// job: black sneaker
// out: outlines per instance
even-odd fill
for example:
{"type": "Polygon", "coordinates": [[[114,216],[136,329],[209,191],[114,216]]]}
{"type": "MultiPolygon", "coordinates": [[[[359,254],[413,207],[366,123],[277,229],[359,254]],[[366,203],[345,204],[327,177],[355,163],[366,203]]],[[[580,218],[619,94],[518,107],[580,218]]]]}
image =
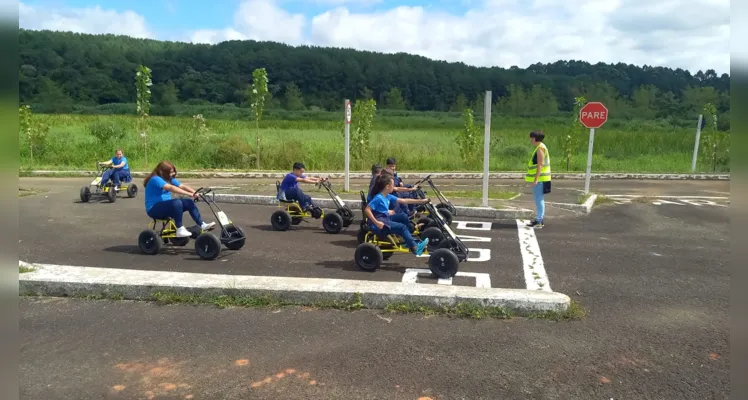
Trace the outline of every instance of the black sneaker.
{"type": "Polygon", "coordinates": [[[542,221],[533,220],[533,221],[527,224],[526,226],[531,228],[538,229],[542,229],[544,226],[544,220],[542,221]]]}

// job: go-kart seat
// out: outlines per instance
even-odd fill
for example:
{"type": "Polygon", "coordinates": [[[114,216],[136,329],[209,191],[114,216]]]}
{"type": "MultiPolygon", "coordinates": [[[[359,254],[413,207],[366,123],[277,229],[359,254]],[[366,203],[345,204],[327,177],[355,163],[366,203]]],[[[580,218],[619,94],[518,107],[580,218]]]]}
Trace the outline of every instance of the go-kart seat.
{"type": "Polygon", "coordinates": [[[289,204],[297,203],[297,201],[287,199],[285,195],[285,192],[281,191],[280,186],[280,182],[276,180],[276,189],[277,191],[276,198],[279,202],[289,204]]]}

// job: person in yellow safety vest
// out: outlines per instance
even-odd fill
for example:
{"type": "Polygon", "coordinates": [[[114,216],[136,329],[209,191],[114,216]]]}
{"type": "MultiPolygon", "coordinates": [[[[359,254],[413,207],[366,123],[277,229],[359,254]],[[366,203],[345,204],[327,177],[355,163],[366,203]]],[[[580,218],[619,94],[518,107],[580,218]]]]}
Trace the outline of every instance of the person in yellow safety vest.
{"type": "Polygon", "coordinates": [[[549,151],[543,142],[545,135],[542,131],[534,131],[529,134],[531,144],[535,147],[528,164],[528,168],[525,181],[531,183],[536,207],[536,218],[527,225],[537,229],[544,227],[545,211],[544,195],[551,192],[551,171],[549,151]]]}

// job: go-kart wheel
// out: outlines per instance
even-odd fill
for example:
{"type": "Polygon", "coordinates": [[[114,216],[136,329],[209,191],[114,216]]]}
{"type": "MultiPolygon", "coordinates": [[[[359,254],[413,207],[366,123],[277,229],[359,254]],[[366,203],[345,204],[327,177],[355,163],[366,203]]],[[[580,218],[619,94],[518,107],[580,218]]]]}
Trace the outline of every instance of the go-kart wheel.
{"type": "Polygon", "coordinates": [[[200,235],[195,241],[195,247],[196,251],[200,258],[207,260],[212,260],[218,257],[221,251],[221,243],[217,237],[211,233],[206,232],[200,235]]]}
{"type": "Polygon", "coordinates": [[[117,198],[117,193],[113,186],[110,186],[106,194],[107,196],[108,201],[111,203],[115,202],[117,198]]]}
{"type": "Polygon", "coordinates": [[[149,229],[141,232],[138,239],[138,244],[142,252],[149,255],[154,255],[159,253],[163,246],[163,242],[160,236],[154,231],[149,229]]]}
{"type": "Polygon", "coordinates": [[[291,222],[293,225],[297,225],[300,224],[303,220],[303,218],[301,217],[293,217],[291,218],[291,222]]]}
{"type": "Polygon", "coordinates": [[[443,209],[438,209],[436,210],[442,217],[446,225],[451,226],[453,218],[453,217],[452,213],[445,208],[443,209]]]}
{"type": "Polygon", "coordinates": [[[430,217],[423,216],[418,219],[417,224],[423,224],[422,228],[421,226],[421,231],[425,230],[434,224],[435,224],[430,217]]]}
{"type": "Polygon", "coordinates": [[[138,188],[136,184],[132,183],[127,188],[127,195],[129,198],[133,198],[137,196],[138,192],[138,188]]]}
{"type": "Polygon", "coordinates": [[[428,250],[431,251],[439,248],[440,243],[444,240],[444,236],[442,232],[439,228],[435,227],[431,227],[426,229],[421,233],[420,237],[422,240],[429,239],[429,242],[427,246],[428,250]]]}
{"type": "Polygon", "coordinates": [[[86,187],[81,188],[80,193],[80,197],[82,202],[87,202],[90,200],[91,194],[90,189],[88,186],[84,186],[86,187]]]}
{"type": "Polygon", "coordinates": [[[322,217],[323,213],[322,209],[318,207],[314,206],[316,207],[312,207],[310,211],[311,215],[314,219],[318,219],[322,217]]]}
{"type": "Polygon", "coordinates": [[[272,226],[275,230],[281,231],[285,231],[289,229],[291,225],[291,218],[287,211],[282,210],[278,210],[272,214],[271,218],[271,222],[272,226]]]}
{"type": "Polygon", "coordinates": [[[383,259],[383,255],[380,249],[372,243],[363,243],[357,246],[354,256],[355,262],[358,267],[366,271],[374,271],[380,266],[383,259]]]}
{"type": "Polygon", "coordinates": [[[449,249],[454,248],[457,246],[457,242],[453,239],[450,237],[451,238],[446,238],[441,241],[437,247],[439,249],[449,249]]]}
{"type": "Polygon", "coordinates": [[[439,203],[436,207],[440,212],[443,210],[447,210],[452,216],[456,216],[457,215],[457,211],[455,207],[447,204],[439,203]]]}
{"type": "Polygon", "coordinates": [[[329,213],[324,216],[322,221],[323,227],[325,231],[331,234],[336,234],[340,232],[343,227],[343,219],[339,214],[335,213],[329,213]]]}
{"type": "Polygon", "coordinates": [[[174,237],[168,239],[169,241],[172,245],[181,247],[185,246],[189,243],[190,237],[174,237]]]}
{"type": "Polygon", "coordinates": [[[221,236],[221,240],[229,250],[239,250],[244,246],[246,241],[246,237],[242,229],[232,224],[225,226],[225,230],[229,233],[230,236],[226,236],[222,230],[221,236]],[[241,239],[229,243],[228,241],[238,239],[236,238],[241,238],[241,239]]]}
{"type": "Polygon", "coordinates": [[[446,279],[453,277],[457,273],[459,266],[459,261],[456,255],[451,251],[447,249],[437,249],[429,255],[429,268],[431,272],[439,278],[446,279]]]}
{"type": "Polygon", "coordinates": [[[395,253],[391,252],[382,252],[382,257],[384,261],[389,260],[392,256],[395,253]]]}

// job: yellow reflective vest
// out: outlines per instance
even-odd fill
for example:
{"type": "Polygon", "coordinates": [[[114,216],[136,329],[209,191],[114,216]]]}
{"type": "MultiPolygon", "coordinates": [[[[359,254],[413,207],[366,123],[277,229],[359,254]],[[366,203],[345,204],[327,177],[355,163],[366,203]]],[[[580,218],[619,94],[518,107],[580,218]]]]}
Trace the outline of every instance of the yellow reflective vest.
{"type": "Polygon", "coordinates": [[[525,180],[527,182],[534,182],[537,170],[537,164],[533,162],[533,160],[538,150],[538,148],[542,147],[544,151],[544,157],[543,166],[541,170],[540,174],[538,178],[538,182],[551,182],[551,177],[550,156],[548,150],[544,143],[540,143],[535,149],[531,155],[528,164],[528,168],[525,180]]]}

